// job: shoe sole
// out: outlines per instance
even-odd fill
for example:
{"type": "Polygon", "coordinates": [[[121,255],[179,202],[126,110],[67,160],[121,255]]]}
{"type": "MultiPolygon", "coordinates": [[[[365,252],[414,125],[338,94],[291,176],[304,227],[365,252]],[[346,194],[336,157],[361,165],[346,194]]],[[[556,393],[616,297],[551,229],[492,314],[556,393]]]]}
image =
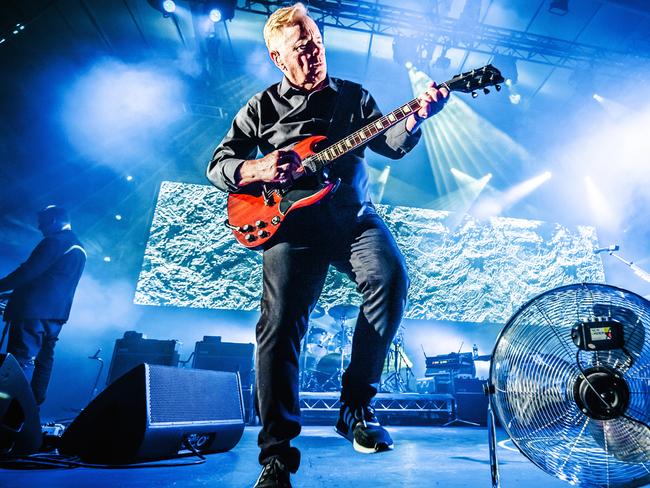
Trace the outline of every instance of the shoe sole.
{"type": "Polygon", "coordinates": [[[370,448],[359,445],[355,439],[353,445],[354,450],[360,453],[367,454],[372,454],[376,453],[389,451],[394,449],[394,444],[389,445],[385,443],[378,444],[374,447],[370,448]]]}
{"type": "Polygon", "coordinates": [[[372,454],[376,453],[389,451],[394,449],[394,444],[389,445],[385,443],[380,443],[373,447],[366,447],[361,445],[353,438],[351,439],[339,429],[335,428],[335,432],[336,432],[344,438],[352,443],[354,450],[360,453],[365,454],[372,454]]]}

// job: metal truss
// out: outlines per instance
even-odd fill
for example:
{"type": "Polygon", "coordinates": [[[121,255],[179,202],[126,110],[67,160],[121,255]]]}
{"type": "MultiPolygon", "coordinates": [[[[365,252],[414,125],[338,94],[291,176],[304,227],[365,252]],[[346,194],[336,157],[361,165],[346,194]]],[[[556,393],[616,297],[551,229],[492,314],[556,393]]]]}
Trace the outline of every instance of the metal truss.
{"type": "MultiPolygon", "coordinates": [[[[370,1],[330,0],[314,0],[309,2],[310,15],[321,25],[378,35],[413,38],[422,43],[440,44],[448,48],[456,48],[472,52],[494,55],[501,54],[525,61],[559,67],[572,68],[590,67],[596,63],[603,63],[607,68],[618,69],[650,61],[650,48],[631,53],[510,29],[439,15],[434,8],[427,10],[408,9],[370,1]]],[[[237,6],[238,10],[267,16],[279,7],[287,5],[283,0],[239,0],[237,6]]],[[[431,3],[423,2],[424,7],[431,3]]]]}
{"type": "MultiPolygon", "coordinates": [[[[443,394],[427,394],[405,393],[400,394],[380,393],[374,398],[374,408],[378,414],[406,414],[429,415],[434,414],[438,416],[443,415],[448,416],[452,412],[454,400],[453,395],[443,394]]],[[[338,394],[329,392],[300,392],[300,406],[303,411],[326,413],[327,412],[338,412],[340,406],[338,394]]]]}

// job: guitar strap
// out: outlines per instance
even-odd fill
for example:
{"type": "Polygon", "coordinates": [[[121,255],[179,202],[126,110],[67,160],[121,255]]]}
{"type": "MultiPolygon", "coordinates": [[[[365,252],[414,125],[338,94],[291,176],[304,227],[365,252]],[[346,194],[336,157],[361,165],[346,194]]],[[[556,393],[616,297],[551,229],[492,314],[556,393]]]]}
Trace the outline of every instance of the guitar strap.
{"type": "Polygon", "coordinates": [[[360,107],[361,95],[361,85],[350,81],[344,80],[340,86],[326,137],[330,143],[334,143],[346,136],[350,134],[353,120],[360,107]],[[355,110],[350,110],[351,106],[355,110]]]}

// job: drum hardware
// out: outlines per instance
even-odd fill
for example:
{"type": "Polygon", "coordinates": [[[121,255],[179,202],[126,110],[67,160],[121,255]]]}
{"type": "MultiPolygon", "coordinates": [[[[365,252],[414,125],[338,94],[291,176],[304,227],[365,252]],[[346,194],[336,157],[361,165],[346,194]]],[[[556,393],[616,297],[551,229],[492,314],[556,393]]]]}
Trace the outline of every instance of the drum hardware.
{"type": "Polygon", "coordinates": [[[415,376],[412,370],[413,364],[405,353],[404,349],[403,330],[400,330],[391,343],[385,363],[384,378],[383,374],[379,387],[379,391],[391,393],[399,393],[411,391],[410,383],[415,380],[415,376]]]}
{"type": "MultiPolygon", "coordinates": [[[[335,391],[340,389],[341,385],[342,374],[350,361],[353,326],[347,323],[352,319],[356,319],[360,308],[353,305],[342,304],[331,307],[326,314],[334,320],[328,323],[310,324],[301,348],[302,358],[300,376],[300,385],[301,391],[335,391]]],[[[316,306],[310,315],[310,319],[323,317],[325,313],[321,307],[316,306]]]]}
{"type": "Polygon", "coordinates": [[[338,323],[340,330],[336,337],[340,337],[338,343],[340,350],[340,368],[330,376],[326,383],[331,383],[336,379],[336,389],[340,388],[342,384],[342,375],[350,361],[351,355],[351,333],[352,329],[347,329],[346,321],[357,317],[359,313],[359,307],[351,304],[340,304],[332,307],[328,310],[328,314],[338,323]],[[346,362],[346,352],[347,354],[347,365],[346,362]]]}

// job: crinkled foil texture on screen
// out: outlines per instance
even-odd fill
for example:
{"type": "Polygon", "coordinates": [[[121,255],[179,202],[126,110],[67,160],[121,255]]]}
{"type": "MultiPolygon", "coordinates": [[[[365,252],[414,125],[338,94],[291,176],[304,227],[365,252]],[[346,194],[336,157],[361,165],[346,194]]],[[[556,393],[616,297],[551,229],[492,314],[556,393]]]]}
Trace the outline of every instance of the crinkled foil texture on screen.
{"type": "MultiPolygon", "coordinates": [[[[595,228],[587,226],[570,227],[538,221],[498,217],[480,221],[474,218],[435,210],[384,205],[377,205],[377,210],[386,221],[406,258],[411,281],[405,318],[503,323],[524,303],[538,294],[555,287],[576,282],[604,282],[603,262],[592,250],[598,246],[595,228]]],[[[170,182],[162,182],[135,296],[135,303],[145,305],[246,310],[259,310],[262,276],[261,253],[246,249],[237,243],[224,225],[227,195],[210,186],[170,182]]],[[[347,277],[331,269],[320,302],[326,309],[335,304],[347,303],[360,304],[360,297],[347,277]]]]}

